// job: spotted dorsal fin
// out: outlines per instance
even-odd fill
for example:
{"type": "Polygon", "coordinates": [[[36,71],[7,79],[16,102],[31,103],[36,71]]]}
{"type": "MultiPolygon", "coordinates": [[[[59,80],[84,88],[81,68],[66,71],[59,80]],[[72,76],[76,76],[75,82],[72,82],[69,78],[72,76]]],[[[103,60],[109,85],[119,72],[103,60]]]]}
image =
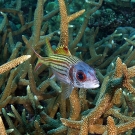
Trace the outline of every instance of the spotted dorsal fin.
{"type": "Polygon", "coordinates": [[[67,46],[61,45],[57,47],[54,53],[57,54],[61,54],[70,56],[71,54],[67,46]]]}

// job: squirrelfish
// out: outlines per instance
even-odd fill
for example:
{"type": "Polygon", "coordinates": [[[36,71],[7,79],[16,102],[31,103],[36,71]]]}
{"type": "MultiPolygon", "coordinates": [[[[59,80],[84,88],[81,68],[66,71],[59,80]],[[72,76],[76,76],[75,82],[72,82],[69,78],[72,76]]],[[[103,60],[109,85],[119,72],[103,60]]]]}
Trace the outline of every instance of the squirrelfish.
{"type": "Polygon", "coordinates": [[[33,49],[36,54],[38,58],[38,63],[37,61],[36,69],[42,64],[44,64],[48,66],[52,69],[53,73],[57,79],[67,85],[67,86],[65,89],[64,96],[65,98],[69,97],[74,87],[80,88],[84,88],[88,89],[91,88],[95,88],[99,87],[99,82],[97,78],[96,77],[94,69],[84,62],[78,58],[72,55],[71,54],[69,50],[66,46],[58,46],[55,51],[53,51],[50,44],[48,39],[46,39],[46,52],[48,56],[49,57],[43,57],[36,53],[34,49],[33,49]]]}

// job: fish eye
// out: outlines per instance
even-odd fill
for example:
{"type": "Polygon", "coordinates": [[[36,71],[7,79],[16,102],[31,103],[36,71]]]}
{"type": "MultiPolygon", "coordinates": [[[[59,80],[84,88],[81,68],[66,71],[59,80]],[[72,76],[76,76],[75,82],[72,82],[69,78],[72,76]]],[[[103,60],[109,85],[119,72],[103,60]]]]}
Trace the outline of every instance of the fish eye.
{"type": "Polygon", "coordinates": [[[86,74],[84,74],[84,72],[80,70],[79,70],[76,75],[76,78],[80,81],[85,81],[86,79],[86,74]]]}

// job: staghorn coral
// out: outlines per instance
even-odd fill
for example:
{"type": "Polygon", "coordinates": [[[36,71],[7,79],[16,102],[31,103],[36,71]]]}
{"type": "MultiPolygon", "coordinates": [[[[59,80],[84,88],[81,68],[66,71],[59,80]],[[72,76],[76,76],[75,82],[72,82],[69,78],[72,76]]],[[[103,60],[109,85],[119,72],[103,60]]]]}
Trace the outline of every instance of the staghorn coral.
{"type": "Polygon", "coordinates": [[[1,117],[0,118],[0,129],[1,135],[6,135],[6,133],[4,125],[1,117]]]}
{"type": "MultiPolygon", "coordinates": [[[[11,3],[5,1],[5,7],[0,8],[2,12],[3,20],[1,24],[0,30],[2,42],[1,42],[0,46],[4,50],[0,50],[1,54],[1,65],[18,57],[24,55],[31,55],[31,58],[14,69],[6,72],[0,76],[0,88],[1,92],[0,99],[0,109],[2,113],[1,116],[6,129],[7,134],[20,135],[18,134],[43,135],[57,135],[67,135],[102,134],[111,134],[134,133],[133,128],[135,127],[134,116],[134,85],[135,87],[134,78],[135,74],[134,67],[135,63],[134,56],[134,48],[128,45],[134,45],[134,36],[128,36],[128,38],[123,38],[124,34],[129,35],[129,32],[123,34],[117,30],[116,30],[111,34],[99,40],[95,39],[100,33],[99,28],[88,28],[89,17],[101,6],[103,1],[99,0],[99,2],[91,1],[88,3],[84,2],[86,5],[82,23],[78,25],[74,25],[68,34],[68,24],[77,14],[67,15],[66,6],[69,14],[69,6],[67,2],[63,0],[59,0],[60,4],[61,18],[61,22],[59,19],[58,8],[45,14],[43,10],[44,6],[50,2],[42,0],[38,0],[36,7],[34,10],[30,8],[28,14],[26,11],[22,12],[25,7],[24,0],[18,0],[20,1],[15,1],[7,8],[7,4],[11,3]],[[36,73],[33,69],[37,59],[29,47],[32,46],[36,51],[42,55],[45,55],[44,46],[46,37],[48,38],[53,48],[60,44],[63,44],[67,46],[73,54],[81,58],[86,62],[95,68],[96,72],[101,84],[101,87],[95,90],[74,89],[69,99],[64,100],[61,95],[61,91],[66,87],[51,76],[52,72],[45,66],[42,66],[36,73]],[[61,23],[60,30],[60,36],[58,27],[59,22],[61,23]],[[13,29],[13,23],[15,23],[16,29],[13,29]],[[62,5],[65,3],[66,7],[62,5]],[[28,15],[30,18],[26,19],[28,15]],[[11,23],[6,23],[4,22],[13,22],[11,23]],[[62,17],[65,15],[66,13],[66,17],[62,17]],[[53,21],[55,25],[52,25],[53,21]],[[8,16],[9,13],[11,17],[8,16]]],[[[78,24],[75,19],[73,23],[78,24]]],[[[79,12],[75,10],[78,13],[83,12],[83,10],[79,12]]],[[[73,2],[67,1],[72,4],[73,2]]]]}
{"type": "MultiPolygon", "coordinates": [[[[31,57],[30,55],[24,55],[22,56],[17,58],[11,61],[6,63],[7,64],[3,64],[1,67],[0,65],[0,74],[1,74],[13,68],[22,63],[31,57]]],[[[6,104],[10,101],[5,98],[8,96],[8,92],[7,94],[8,90],[7,92],[6,89],[1,97],[0,101],[1,107],[1,108],[6,106],[6,104]],[[3,101],[6,99],[8,101],[3,101]],[[6,94],[6,97],[5,96],[6,94]]],[[[4,125],[1,116],[0,118],[0,122],[1,126],[0,124],[1,131],[0,129],[1,134],[0,132],[1,135],[6,135],[6,133],[4,125]]],[[[10,99],[12,98],[7,98],[10,99]]]]}
{"type": "Polygon", "coordinates": [[[1,74],[13,68],[22,63],[31,57],[30,55],[26,55],[22,56],[11,61],[6,63],[5,65],[4,63],[1,67],[0,65],[0,74],[1,74]]]}
{"type": "MultiPolygon", "coordinates": [[[[92,133],[95,132],[96,133],[100,132],[98,131],[99,129],[97,128],[96,130],[96,127],[94,132],[92,128],[91,125],[93,126],[95,125],[97,120],[113,106],[113,99],[115,91],[119,88],[124,87],[126,87],[130,92],[130,86],[125,85],[125,81],[126,83],[128,81],[127,74],[125,71],[125,64],[122,64],[122,63],[119,57],[116,62],[116,71],[114,73],[114,78],[109,81],[106,88],[104,96],[100,99],[100,101],[95,108],[91,111],[85,116],[84,116],[80,122],[68,120],[62,118],[61,120],[63,124],[71,128],[75,128],[80,129],[80,134],[84,134],[82,133],[88,134],[88,132],[92,133]],[[88,128],[89,126],[89,130],[88,128]],[[92,132],[91,131],[92,129],[92,132]]],[[[124,128],[123,131],[121,126],[125,124],[124,123],[115,127],[115,126],[114,122],[112,118],[108,117],[108,123],[106,131],[102,129],[101,128],[100,134],[102,130],[103,131],[102,134],[107,134],[104,132],[116,132],[114,133],[107,133],[110,134],[117,134],[117,131],[119,134],[126,131],[125,130],[124,128]],[[114,125],[109,125],[112,124],[114,125]],[[113,129],[110,129],[111,128],[113,129]]],[[[129,129],[133,128],[135,126],[134,123],[126,123],[129,129]]],[[[131,72],[130,68],[129,67],[129,71],[126,72],[131,72]]],[[[111,114],[113,115],[112,112],[111,114]]],[[[133,120],[133,117],[132,118],[133,120]]]]}

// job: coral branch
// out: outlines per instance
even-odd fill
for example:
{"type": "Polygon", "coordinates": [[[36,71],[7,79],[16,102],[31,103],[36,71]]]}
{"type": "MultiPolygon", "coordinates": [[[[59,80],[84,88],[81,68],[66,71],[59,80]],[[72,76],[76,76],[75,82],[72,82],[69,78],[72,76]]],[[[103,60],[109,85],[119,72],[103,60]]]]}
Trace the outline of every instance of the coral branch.
{"type": "Polygon", "coordinates": [[[19,57],[11,61],[6,63],[7,64],[3,64],[1,67],[0,65],[0,74],[1,74],[13,68],[22,63],[31,57],[30,55],[26,55],[19,57]]]}

